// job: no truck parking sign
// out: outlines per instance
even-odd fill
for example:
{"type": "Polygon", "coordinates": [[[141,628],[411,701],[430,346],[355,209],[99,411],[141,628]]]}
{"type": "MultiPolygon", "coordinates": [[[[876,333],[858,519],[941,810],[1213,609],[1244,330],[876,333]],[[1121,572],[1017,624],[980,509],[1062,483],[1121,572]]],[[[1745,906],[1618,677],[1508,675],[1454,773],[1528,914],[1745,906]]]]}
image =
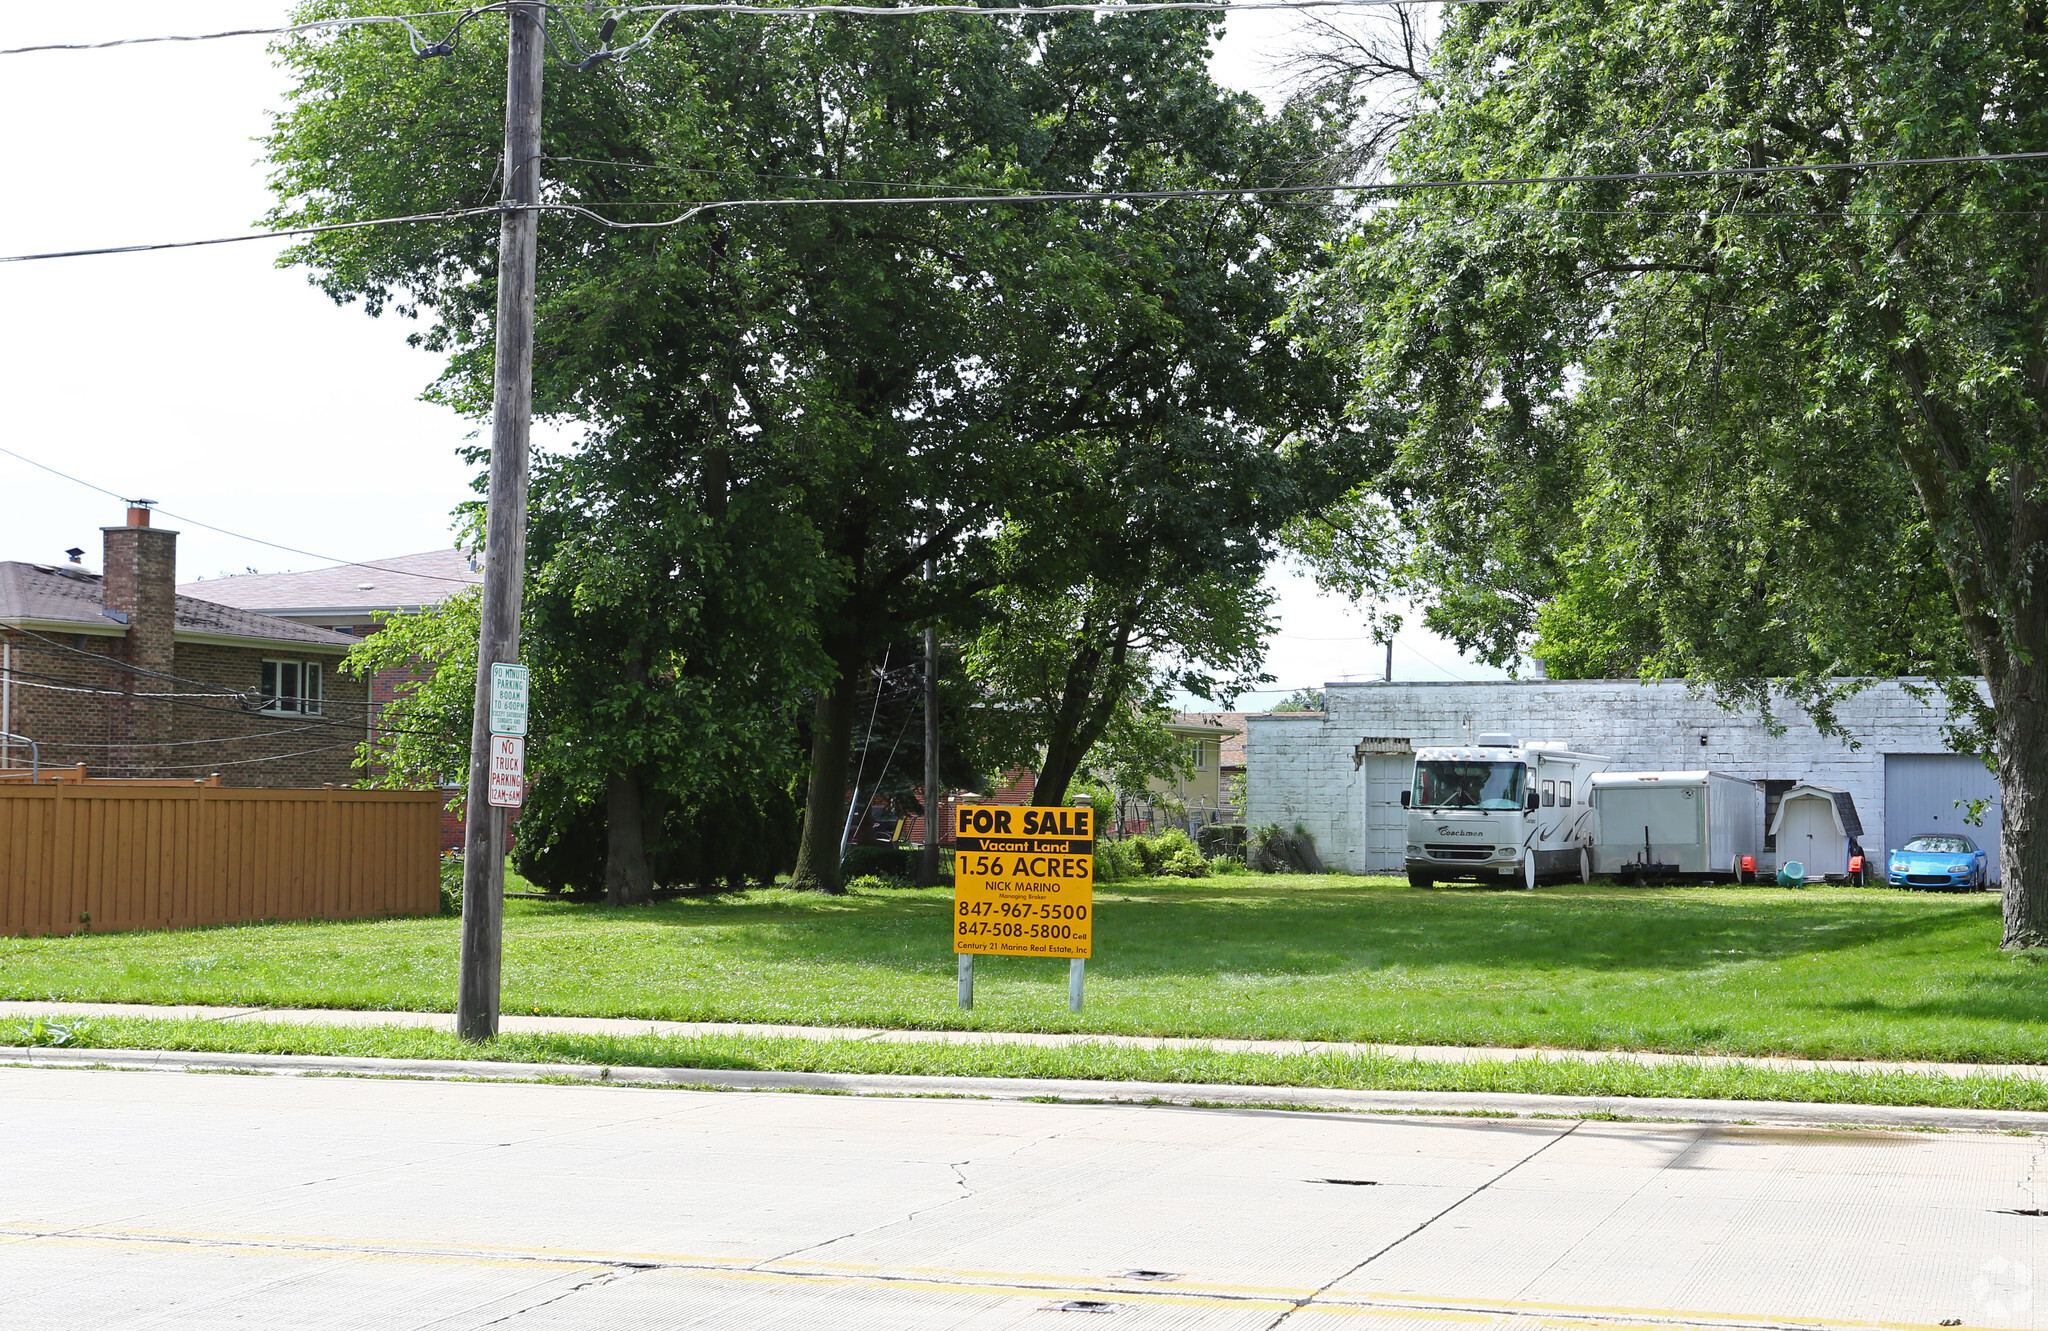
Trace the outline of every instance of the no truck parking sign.
{"type": "Polygon", "coordinates": [[[1006,955],[1077,959],[1091,956],[1094,811],[1086,807],[1035,807],[962,805],[956,811],[954,947],[959,954],[1006,955]]]}

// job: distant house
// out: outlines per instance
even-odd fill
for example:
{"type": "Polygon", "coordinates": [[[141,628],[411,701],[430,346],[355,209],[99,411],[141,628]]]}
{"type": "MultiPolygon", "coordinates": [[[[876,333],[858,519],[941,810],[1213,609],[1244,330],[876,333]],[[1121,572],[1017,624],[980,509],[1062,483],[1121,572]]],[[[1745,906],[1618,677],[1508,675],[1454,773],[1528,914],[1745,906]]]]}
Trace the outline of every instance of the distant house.
{"type": "MultiPolygon", "coordinates": [[[[179,593],[360,637],[374,633],[383,618],[396,613],[414,613],[434,609],[452,596],[482,583],[481,561],[459,549],[450,548],[294,573],[232,575],[182,584],[179,593]]],[[[405,686],[424,677],[424,671],[417,666],[382,669],[370,682],[371,705],[378,708],[394,700],[405,686]]]]}
{"type": "MultiPolygon", "coordinates": [[[[1126,801],[1117,824],[1120,833],[1142,833],[1174,826],[1190,828],[1233,819],[1237,811],[1229,804],[1221,773],[1225,746],[1235,740],[1241,742],[1242,727],[1232,728],[1218,718],[1229,714],[1176,713],[1165,728],[1188,744],[1192,775],[1153,779],[1150,800],[1126,801]]],[[[941,800],[939,841],[943,845],[953,845],[952,811],[959,803],[1027,805],[1033,801],[1037,772],[1029,768],[1015,768],[1003,774],[1001,781],[986,793],[950,792],[941,800]]],[[[913,845],[922,843],[924,823],[921,814],[888,824],[898,844],[913,845]]]]}
{"type": "Polygon", "coordinates": [[[383,615],[427,611],[439,606],[451,596],[482,582],[482,561],[460,549],[448,548],[294,573],[228,575],[179,585],[178,593],[360,636],[373,632],[383,615]]]}
{"type": "Polygon", "coordinates": [[[1151,784],[1151,793],[1182,806],[1185,818],[1194,825],[1235,820],[1238,812],[1228,797],[1223,778],[1223,754],[1226,743],[1243,735],[1243,725],[1229,726],[1220,713],[1175,713],[1166,730],[1186,742],[1191,770],[1187,775],[1177,774],[1170,778],[1155,778],[1151,784]]]}
{"type": "Polygon", "coordinates": [[[153,526],[147,506],[129,507],[124,525],[103,528],[103,573],[79,566],[0,561],[0,733],[0,768],[19,781],[40,769],[70,769],[97,778],[218,780],[235,786],[304,787],[351,782],[355,747],[365,736],[370,710],[364,684],[335,670],[352,641],[336,631],[178,592],[175,586],[176,532],[153,526]]]}
{"type": "MultiPolygon", "coordinates": [[[[426,612],[482,582],[482,560],[453,547],[293,573],[231,575],[184,584],[179,592],[360,638],[373,634],[388,615],[426,612]]],[[[427,677],[426,664],[417,662],[380,669],[368,682],[368,699],[373,712],[393,702],[411,685],[427,677]]],[[[463,821],[451,811],[444,821],[444,850],[462,845],[463,821]]]]}

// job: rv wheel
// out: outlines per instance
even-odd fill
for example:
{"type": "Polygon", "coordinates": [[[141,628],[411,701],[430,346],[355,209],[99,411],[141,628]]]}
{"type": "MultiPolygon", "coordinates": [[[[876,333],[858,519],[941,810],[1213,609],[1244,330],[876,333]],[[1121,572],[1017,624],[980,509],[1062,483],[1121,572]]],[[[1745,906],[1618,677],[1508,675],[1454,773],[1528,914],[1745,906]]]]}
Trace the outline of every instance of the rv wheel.
{"type": "Polygon", "coordinates": [[[1582,847],[1579,853],[1579,877],[1582,884],[1590,883],[1592,874],[1589,852],[1582,847]]]}
{"type": "Polygon", "coordinates": [[[1524,858],[1524,890],[1534,890],[1537,886],[1537,875],[1535,853],[1532,848],[1524,858]]]}
{"type": "Polygon", "coordinates": [[[1407,874],[1408,882],[1411,888],[1430,889],[1436,885],[1436,880],[1432,874],[1425,872],[1413,870],[1409,870],[1407,874]]]}

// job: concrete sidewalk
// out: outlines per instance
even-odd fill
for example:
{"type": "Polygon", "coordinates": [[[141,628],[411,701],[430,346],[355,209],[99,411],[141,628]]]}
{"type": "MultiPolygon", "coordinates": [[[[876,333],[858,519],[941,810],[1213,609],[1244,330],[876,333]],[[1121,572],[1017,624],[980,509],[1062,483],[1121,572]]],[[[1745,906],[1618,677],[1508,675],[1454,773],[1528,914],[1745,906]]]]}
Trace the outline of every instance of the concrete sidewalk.
{"type": "MultiPolygon", "coordinates": [[[[1511,1047],[1420,1046],[1340,1042],[1153,1037],[1106,1034],[920,1030],[504,1014],[500,1025],[504,1033],[555,1033],[602,1036],[687,1038],[724,1035],[909,1044],[991,1044],[1051,1047],[1090,1045],[1147,1049],[1182,1049],[1278,1055],[1380,1056],[1419,1062],[1458,1063],[1527,1060],[1593,1063],[1616,1062],[1645,1066],[1746,1067],[1772,1070],[1918,1074],[1936,1076],[1999,1076],[2048,1081],[2048,1066],[2034,1065],[1807,1059],[1511,1047]]],[[[15,1001],[0,1001],[0,1045],[7,1044],[10,1024],[40,1016],[62,1020],[93,1017],[419,1028],[453,1031],[453,1014],[394,1011],[15,1001]]]]}

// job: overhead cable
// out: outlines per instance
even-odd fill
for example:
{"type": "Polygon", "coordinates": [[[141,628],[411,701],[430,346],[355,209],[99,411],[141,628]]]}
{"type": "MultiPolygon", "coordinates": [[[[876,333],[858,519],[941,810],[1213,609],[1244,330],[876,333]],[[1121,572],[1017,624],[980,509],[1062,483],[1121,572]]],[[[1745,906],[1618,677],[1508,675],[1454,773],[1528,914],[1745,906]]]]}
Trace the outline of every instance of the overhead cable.
{"type": "MultiPolygon", "coordinates": [[[[357,561],[345,560],[289,546],[225,529],[157,506],[154,511],[179,521],[240,540],[349,567],[361,568],[401,576],[473,586],[479,584],[475,578],[451,577],[357,561]]],[[[128,499],[116,492],[57,469],[13,450],[0,445],[0,452],[51,474],[127,503],[128,499]]]]}
{"type": "MultiPolygon", "coordinates": [[[[1213,0],[1137,0],[1133,3],[1076,3],[988,8],[962,4],[909,5],[898,7],[870,5],[748,5],[713,3],[624,7],[606,11],[612,15],[653,13],[659,15],[648,32],[626,47],[596,53],[614,59],[647,43],[669,15],[726,13],[762,17],[810,17],[839,13],[867,17],[914,17],[953,13],[967,17],[1025,17],[1043,14],[1187,11],[1227,14],[1234,11],[1390,7],[1417,2],[1447,4],[1506,3],[1510,0],[1239,0],[1235,3],[1218,3],[1213,0]]],[[[186,43],[252,36],[285,37],[321,30],[392,24],[404,27],[415,56],[449,55],[453,48],[453,36],[438,43],[428,40],[410,20],[456,17],[459,25],[487,12],[501,12],[504,6],[495,4],[464,10],[430,11],[402,16],[366,16],[268,28],[246,28],[207,33],[124,38],[97,42],[51,43],[0,49],[0,56],[46,52],[98,50],[144,44],[186,43]]]]}
{"type": "Polygon", "coordinates": [[[1945,165],[1976,165],[2048,159],[2048,150],[1944,157],[1771,164],[1765,166],[1365,183],[1337,183],[1120,191],[1032,191],[974,196],[756,198],[638,206],[678,206],[686,209],[676,217],[650,222],[628,222],[607,218],[584,204],[567,203],[500,204],[196,240],[0,256],[1,263],[120,254],[237,243],[382,226],[451,220],[523,210],[574,214],[616,231],[675,227],[706,212],[736,208],[858,206],[950,207],[1077,202],[1136,202],[1180,199],[1237,198],[1352,193],[1395,196],[1425,191],[1559,184],[1589,184],[1717,178],[1742,178],[1781,174],[1945,165]]]}
{"type": "Polygon", "coordinates": [[[318,21],[282,27],[237,29],[206,33],[124,38],[95,42],[41,44],[0,50],[0,56],[45,52],[99,50],[132,45],[171,43],[187,43],[248,36],[287,36],[319,31],[382,25],[397,25],[405,28],[415,54],[424,54],[438,44],[428,41],[411,20],[454,17],[464,21],[484,11],[480,9],[459,9],[400,15],[362,16],[318,21]]]}

